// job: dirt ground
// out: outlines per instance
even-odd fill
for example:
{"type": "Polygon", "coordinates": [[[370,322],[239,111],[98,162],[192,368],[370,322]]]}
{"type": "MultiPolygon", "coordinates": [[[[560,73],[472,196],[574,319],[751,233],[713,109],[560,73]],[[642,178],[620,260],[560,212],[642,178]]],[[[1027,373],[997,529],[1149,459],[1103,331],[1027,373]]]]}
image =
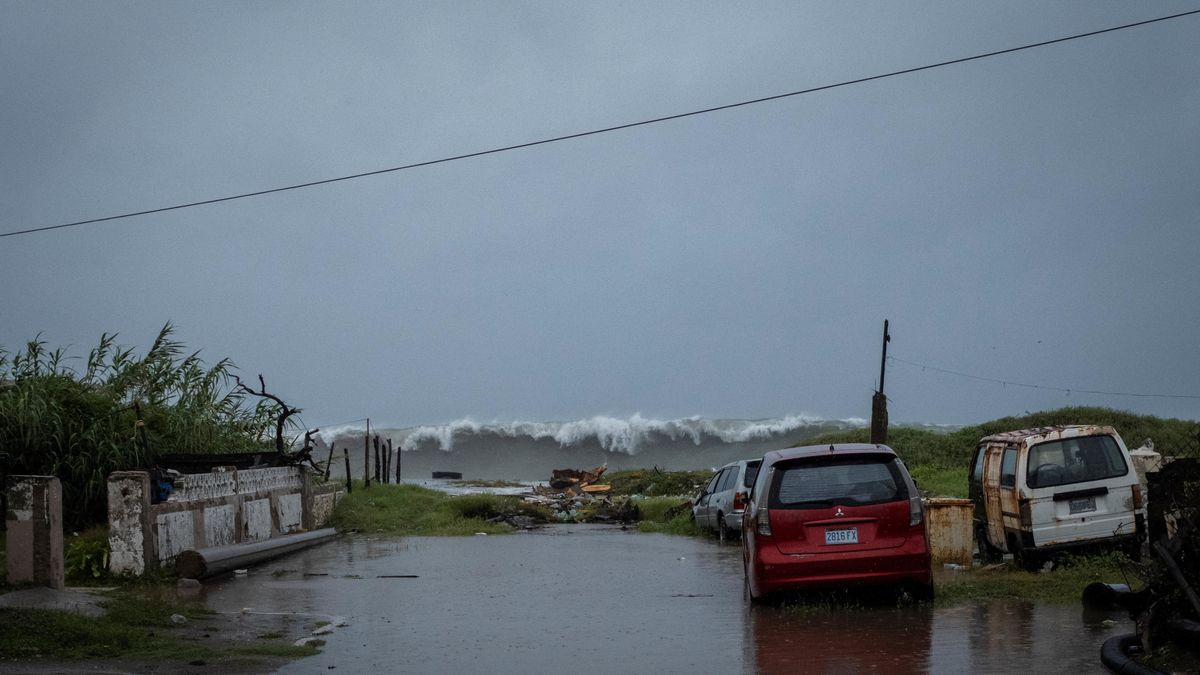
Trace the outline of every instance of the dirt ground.
{"type": "Polygon", "coordinates": [[[272,647],[290,645],[297,639],[307,637],[328,619],[313,615],[300,616],[280,613],[262,613],[234,611],[217,613],[191,621],[180,627],[168,629],[170,635],[184,643],[199,645],[224,654],[216,658],[143,659],[133,658],[114,658],[66,661],[45,659],[0,660],[0,673],[39,675],[109,674],[214,673],[245,675],[274,672],[293,659],[269,655],[251,655],[228,653],[235,647],[253,646],[272,647]]]}

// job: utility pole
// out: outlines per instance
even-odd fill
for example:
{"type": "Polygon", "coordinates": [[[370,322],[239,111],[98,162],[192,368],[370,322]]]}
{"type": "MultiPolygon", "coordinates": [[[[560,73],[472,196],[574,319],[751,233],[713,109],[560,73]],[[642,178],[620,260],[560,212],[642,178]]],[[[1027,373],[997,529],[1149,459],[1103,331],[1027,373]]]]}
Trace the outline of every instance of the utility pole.
{"type": "Polygon", "coordinates": [[[890,341],[889,322],[885,318],[883,335],[881,363],[879,382],[879,388],[872,397],[872,410],[871,419],[870,442],[874,444],[886,444],[888,436],[888,424],[887,401],[884,391],[884,385],[886,370],[887,346],[890,341]]]}

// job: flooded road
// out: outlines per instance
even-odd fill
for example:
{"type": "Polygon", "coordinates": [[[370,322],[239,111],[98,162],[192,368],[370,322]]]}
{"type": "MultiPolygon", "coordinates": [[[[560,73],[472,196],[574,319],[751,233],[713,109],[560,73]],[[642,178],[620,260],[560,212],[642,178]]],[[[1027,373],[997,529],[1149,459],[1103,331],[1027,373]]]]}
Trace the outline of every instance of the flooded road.
{"type": "Polygon", "coordinates": [[[945,608],[796,609],[747,606],[743,597],[740,548],[692,538],[624,532],[611,526],[564,525],[512,536],[379,539],[352,536],[260,566],[248,575],[208,583],[207,604],[218,611],[292,612],[344,616],[349,623],[327,635],[323,654],[286,665],[282,673],[377,672],[447,673],[454,672],[541,673],[580,672],[757,673],[836,672],[939,673],[1032,671],[1097,672],[1100,645],[1108,636],[1132,630],[1121,613],[1085,615],[1080,606],[991,601],[945,608]]]}

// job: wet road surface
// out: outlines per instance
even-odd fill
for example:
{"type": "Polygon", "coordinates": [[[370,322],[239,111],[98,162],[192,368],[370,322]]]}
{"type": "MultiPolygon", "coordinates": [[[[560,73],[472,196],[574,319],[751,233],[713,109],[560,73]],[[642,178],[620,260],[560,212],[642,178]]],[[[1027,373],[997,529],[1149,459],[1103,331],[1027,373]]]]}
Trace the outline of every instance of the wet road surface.
{"type": "Polygon", "coordinates": [[[1099,647],[1107,637],[1132,630],[1123,614],[1085,614],[1079,606],[992,601],[949,607],[843,609],[747,607],[743,595],[740,548],[693,538],[625,532],[610,526],[564,525],[509,536],[373,538],[353,535],[258,567],[247,576],[231,577],[207,584],[207,604],[218,611],[291,612],[345,617],[349,623],[327,635],[323,654],[287,664],[280,672],[533,673],[741,673],[850,672],[923,673],[1000,672],[1099,672],[1099,647]]]}

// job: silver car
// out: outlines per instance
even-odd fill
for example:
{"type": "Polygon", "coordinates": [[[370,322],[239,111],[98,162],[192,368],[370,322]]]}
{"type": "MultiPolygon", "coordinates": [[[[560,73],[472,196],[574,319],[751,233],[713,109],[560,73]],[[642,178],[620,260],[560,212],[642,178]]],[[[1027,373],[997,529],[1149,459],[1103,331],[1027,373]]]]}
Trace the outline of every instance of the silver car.
{"type": "Polygon", "coordinates": [[[737,537],[740,533],[744,508],[749,494],[756,478],[761,459],[745,459],[736,461],[721,467],[703,489],[694,502],[693,515],[695,522],[701,527],[716,532],[722,541],[737,537]]]}

